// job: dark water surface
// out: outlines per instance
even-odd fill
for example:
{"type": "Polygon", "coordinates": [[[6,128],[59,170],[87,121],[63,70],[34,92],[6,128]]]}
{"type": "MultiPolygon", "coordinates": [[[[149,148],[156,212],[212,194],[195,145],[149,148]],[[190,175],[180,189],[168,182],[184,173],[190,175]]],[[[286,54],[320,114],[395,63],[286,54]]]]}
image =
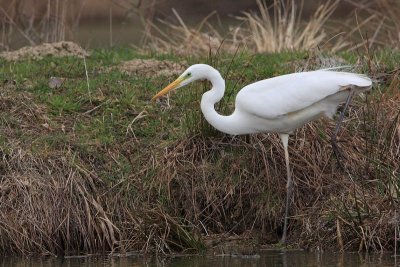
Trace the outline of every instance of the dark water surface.
{"type": "Polygon", "coordinates": [[[261,266],[278,267],[315,267],[319,266],[326,267],[330,266],[341,267],[367,267],[378,266],[383,267],[390,266],[400,266],[398,262],[396,265],[396,258],[391,254],[372,254],[368,255],[353,253],[340,254],[320,253],[311,253],[300,251],[283,251],[270,250],[263,251],[256,257],[242,258],[244,257],[220,256],[188,256],[163,259],[150,258],[141,256],[117,257],[92,257],[58,258],[22,258],[4,257],[0,259],[0,267],[16,266],[21,267],[35,266],[42,267],[52,266],[59,267],[92,267],[96,266],[135,267],[149,267],[153,266],[178,267],[207,267],[211,266],[220,267],[240,267],[244,266],[257,267],[261,266]]]}

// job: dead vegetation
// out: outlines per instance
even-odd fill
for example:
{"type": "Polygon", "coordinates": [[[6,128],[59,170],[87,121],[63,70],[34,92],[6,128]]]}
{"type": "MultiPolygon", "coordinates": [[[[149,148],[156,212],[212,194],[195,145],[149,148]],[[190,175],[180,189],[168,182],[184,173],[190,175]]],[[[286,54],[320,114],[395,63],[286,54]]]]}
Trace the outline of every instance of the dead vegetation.
{"type": "Polygon", "coordinates": [[[239,23],[228,26],[229,30],[224,33],[208,21],[216,14],[212,13],[195,26],[187,25],[175,10],[172,10],[176,19],[175,22],[160,20],[161,26],[153,20],[145,20],[145,48],[160,52],[170,52],[183,55],[208,55],[209,53],[222,52],[234,53],[239,47],[243,47],[253,52],[260,53],[267,53],[316,49],[332,51],[355,50],[367,44],[371,47],[398,47],[400,33],[399,2],[394,0],[356,1],[347,0],[354,8],[347,17],[342,15],[339,20],[333,15],[340,2],[336,0],[329,1],[319,4],[307,20],[303,20],[303,1],[285,0],[287,1],[275,0],[268,6],[266,1],[256,0],[258,7],[258,12],[243,12],[243,15],[235,18],[239,23]]]}
{"type": "MultiPolygon", "coordinates": [[[[197,26],[191,27],[185,24],[183,20],[175,10],[173,11],[177,21],[176,24],[165,21],[160,21],[166,29],[163,30],[151,21],[147,21],[146,30],[146,37],[147,43],[146,48],[161,52],[171,52],[177,54],[190,55],[188,54],[205,55],[219,51],[234,53],[240,46],[258,53],[271,52],[280,52],[290,50],[305,50],[314,49],[328,40],[328,34],[325,30],[327,21],[330,17],[337,6],[339,1],[329,1],[319,6],[308,22],[302,22],[302,2],[298,3],[294,1],[283,1],[275,0],[271,6],[267,6],[266,2],[261,0],[257,0],[258,12],[243,12],[243,16],[235,18],[239,21],[239,26],[231,26],[228,34],[221,34],[219,30],[211,25],[208,21],[215,13],[212,13],[201,21],[197,26]]],[[[342,43],[334,45],[333,50],[341,48],[342,43]]]]}
{"type": "Polygon", "coordinates": [[[338,5],[339,1],[328,1],[318,6],[313,15],[306,22],[302,22],[302,2],[274,0],[272,6],[268,8],[267,3],[261,0],[257,0],[258,9],[260,14],[245,12],[243,17],[238,18],[244,22],[244,25],[237,28],[233,37],[234,40],[240,40],[239,43],[246,44],[250,49],[259,53],[268,52],[279,52],[289,50],[308,50],[313,49],[320,45],[327,40],[327,34],[324,29],[326,23],[338,5]]]}
{"type": "MultiPolygon", "coordinates": [[[[258,10],[259,14],[252,12],[243,12],[243,16],[235,18],[241,23],[237,26],[231,26],[228,34],[222,34],[207,21],[216,13],[212,13],[201,21],[197,26],[191,27],[185,24],[183,20],[175,10],[173,11],[178,23],[175,24],[164,21],[160,21],[168,29],[162,30],[152,21],[147,21],[146,29],[149,29],[145,32],[148,41],[146,47],[161,52],[172,52],[176,54],[186,54],[207,55],[209,52],[214,53],[219,50],[230,53],[234,53],[239,47],[245,47],[250,50],[258,53],[271,52],[280,52],[290,50],[305,50],[314,49],[328,40],[328,35],[325,30],[325,25],[338,5],[339,1],[328,1],[317,8],[307,23],[302,22],[302,2],[274,0],[272,6],[267,6],[266,2],[261,0],[257,0],[258,10]]],[[[342,44],[336,44],[332,49],[334,50],[340,48],[342,44]]]]}
{"type": "MultiPolygon", "coordinates": [[[[352,23],[357,25],[359,29],[356,30],[359,31],[364,32],[367,37],[371,40],[368,41],[371,48],[373,44],[383,47],[391,46],[392,47],[399,48],[400,34],[400,2],[395,0],[356,1],[350,0],[346,0],[347,2],[352,4],[358,11],[367,14],[367,18],[359,17],[354,21],[353,19],[352,23]]],[[[356,42],[354,43],[358,44],[361,42],[356,42]]]]}
{"type": "Polygon", "coordinates": [[[148,20],[146,21],[145,42],[144,47],[146,51],[150,50],[167,53],[173,53],[179,55],[206,55],[211,52],[214,53],[222,47],[222,50],[233,53],[237,49],[234,43],[226,41],[222,34],[211,25],[208,21],[215,13],[213,12],[202,20],[199,24],[194,27],[191,27],[187,25],[175,10],[173,10],[175,16],[178,22],[177,24],[170,23],[166,21],[160,20],[161,24],[167,29],[162,29],[155,23],[148,20]]]}
{"type": "MultiPolygon", "coordinates": [[[[52,255],[86,253],[104,251],[124,252],[134,250],[140,250],[144,252],[154,251],[168,253],[177,250],[183,251],[187,248],[198,248],[195,243],[200,241],[192,238],[188,227],[180,223],[178,219],[173,217],[160,208],[150,206],[146,203],[141,204],[137,201],[130,203],[123,200],[129,195],[114,190],[106,185],[93,171],[87,169],[70,154],[66,151],[58,155],[45,156],[31,155],[26,149],[14,144],[11,150],[1,152],[2,159],[1,166],[3,174],[0,183],[1,192],[0,217],[0,241],[1,253],[32,254],[52,255]]],[[[68,148],[70,153],[74,153],[73,148],[68,148]]]]}

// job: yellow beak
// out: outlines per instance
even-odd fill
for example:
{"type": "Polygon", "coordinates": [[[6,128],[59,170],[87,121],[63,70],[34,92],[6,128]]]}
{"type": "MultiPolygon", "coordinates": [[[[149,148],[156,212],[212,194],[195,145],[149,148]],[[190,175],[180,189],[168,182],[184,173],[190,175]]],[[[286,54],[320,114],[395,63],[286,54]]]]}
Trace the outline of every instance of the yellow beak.
{"type": "Polygon", "coordinates": [[[184,79],[180,77],[173,82],[167,86],[155,95],[153,96],[151,100],[153,101],[169,92],[169,91],[174,89],[180,85],[180,84],[184,79]]]}

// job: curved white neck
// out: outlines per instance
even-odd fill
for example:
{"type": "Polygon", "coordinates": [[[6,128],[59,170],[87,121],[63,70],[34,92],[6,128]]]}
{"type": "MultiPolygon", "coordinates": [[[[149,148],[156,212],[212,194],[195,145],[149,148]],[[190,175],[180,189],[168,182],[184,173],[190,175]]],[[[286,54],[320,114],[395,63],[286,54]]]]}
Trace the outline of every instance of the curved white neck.
{"type": "Polygon", "coordinates": [[[211,71],[204,78],[208,80],[212,83],[212,89],[203,94],[201,101],[201,109],[203,114],[205,118],[213,127],[222,132],[230,134],[238,134],[235,130],[235,125],[232,119],[232,115],[226,116],[219,114],[215,109],[215,104],[221,100],[224,95],[225,89],[225,82],[219,72],[213,68],[210,67],[211,71]]]}

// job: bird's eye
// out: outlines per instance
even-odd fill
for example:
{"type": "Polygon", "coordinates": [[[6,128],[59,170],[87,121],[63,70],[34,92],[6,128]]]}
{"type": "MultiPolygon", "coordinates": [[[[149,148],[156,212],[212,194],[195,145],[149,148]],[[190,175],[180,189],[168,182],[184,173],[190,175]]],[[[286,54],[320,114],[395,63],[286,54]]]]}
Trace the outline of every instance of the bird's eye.
{"type": "Polygon", "coordinates": [[[185,75],[188,77],[190,77],[192,74],[190,72],[185,75]]]}

